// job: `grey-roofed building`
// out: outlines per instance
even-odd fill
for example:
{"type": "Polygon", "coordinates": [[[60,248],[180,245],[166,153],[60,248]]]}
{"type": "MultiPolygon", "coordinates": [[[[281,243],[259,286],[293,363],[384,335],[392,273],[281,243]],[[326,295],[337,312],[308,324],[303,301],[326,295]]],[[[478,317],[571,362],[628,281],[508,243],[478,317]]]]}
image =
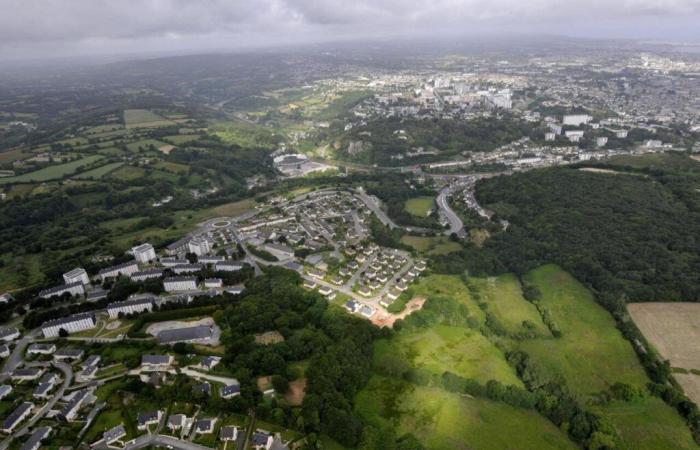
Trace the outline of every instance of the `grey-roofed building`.
{"type": "Polygon", "coordinates": [[[152,297],[146,297],[148,298],[135,299],[111,303],[107,307],[107,311],[110,318],[117,318],[120,313],[126,315],[144,312],[145,311],[151,312],[155,303],[152,297]]]}
{"type": "Polygon", "coordinates": [[[196,421],[195,428],[195,432],[199,434],[209,434],[213,432],[215,424],[217,419],[215,418],[206,418],[204,419],[200,419],[196,421]]]}
{"type": "Polygon", "coordinates": [[[258,449],[264,449],[269,450],[271,447],[274,440],[273,436],[269,433],[261,430],[256,430],[253,434],[251,438],[251,443],[253,448],[258,449]]]}
{"type": "Polygon", "coordinates": [[[103,299],[107,297],[109,291],[101,289],[97,289],[93,291],[88,293],[86,299],[89,302],[96,302],[103,299]]]}
{"type": "Polygon", "coordinates": [[[184,259],[174,258],[161,258],[160,260],[160,264],[168,268],[177,266],[179,265],[188,264],[188,260],[184,259]]]}
{"type": "Polygon", "coordinates": [[[44,440],[49,436],[53,428],[49,426],[43,426],[35,429],[27,441],[23,445],[19,450],[37,450],[41,447],[43,439],[44,440]]]}
{"type": "Polygon", "coordinates": [[[50,320],[44,323],[41,327],[42,332],[46,338],[54,337],[58,337],[61,329],[63,329],[69,333],[81,331],[94,328],[96,325],[96,318],[94,313],[81,313],[57,319],[50,320]]]}
{"type": "Polygon", "coordinates": [[[35,405],[30,402],[22,402],[3,422],[1,431],[8,434],[12,432],[22,421],[30,415],[35,405]]]}
{"type": "Polygon", "coordinates": [[[219,438],[223,441],[233,441],[237,440],[238,436],[238,431],[239,433],[238,427],[234,426],[225,426],[221,428],[219,438]]]}
{"type": "Polygon", "coordinates": [[[215,356],[207,356],[203,358],[202,357],[201,363],[200,361],[199,367],[205,370],[209,370],[213,368],[221,362],[221,357],[215,356]]]}
{"type": "Polygon", "coordinates": [[[65,347],[58,350],[54,353],[53,358],[57,360],[71,360],[75,361],[81,359],[84,354],[84,350],[79,348],[71,347],[65,347]]]}
{"type": "Polygon", "coordinates": [[[86,367],[82,370],[76,374],[76,381],[81,382],[86,382],[92,380],[96,375],[99,369],[96,365],[86,367]]]}
{"type": "Polygon", "coordinates": [[[151,279],[161,278],[164,273],[162,269],[150,269],[147,270],[135,272],[129,275],[129,278],[133,281],[138,282],[142,282],[151,279]]]}
{"type": "Polygon", "coordinates": [[[221,398],[228,399],[235,397],[236,395],[240,395],[240,383],[236,382],[235,383],[225,386],[220,389],[220,394],[221,398]]]}
{"type": "Polygon", "coordinates": [[[210,339],[213,331],[211,326],[203,325],[198,326],[161,331],[157,336],[157,339],[160,344],[171,344],[179,342],[195,342],[204,341],[210,339]]]}
{"type": "Polygon", "coordinates": [[[208,396],[211,395],[211,384],[208,382],[204,381],[203,383],[197,384],[193,386],[193,391],[198,394],[198,393],[202,393],[208,396]]]}
{"type": "Polygon", "coordinates": [[[55,344],[49,343],[36,343],[30,345],[27,350],[27,354],[51,354],[55,352],[56,348],[55,344]]]}
{"type": "Polygon", "coordinates": [[[172,364],[174,358],[170,355],[142,355],[141,365],[143,370],[158,371],[163,371],[169,369],[172,364]]]}
{"type": "Polygon", "coordinates": [[[201,264],[195,263],[193,264],[184,264],[172,267],[171,270],[176,274],[194,273],[203,270],[204,266],[201,264]]]}
{"type": "Polygon", "coordinates": [[[35,380],[39,378],[44,372],[44,368],[34,367],[29,368],[17,369],[10,375],[13,380],[35,380]]]}
{"type": "Polygon", "coordinates": [[[9,356],[11,352],[10,353],[10,349],[7,344],[0,344],[0,358],[4,358],[9,356]]]}
{"type": "Polygon", "coordinates": [[[229,272],[233,272],[241,270],[244,266],[240,263],[232,261],[224,261],[215,264],[214,269],[216,271],[229,272]]]}
{"type": "Polygon", "coordinates": [[[4,385],[0,385],[0,400],[1,400],[8,395],[13,391],[13,387],[11,385],[3,384],[4,385]]]}
{"type": "Polygon", "coordinates": [[[171,277],[165,279],[163,283],[166,292],[183,291],[192,291],[197,289],[197,277],[171,277]]]}
{"type": "Polygon", "coordinates": [[[198,262],[202,264],[212,265],[213,264],[217,264],[225,261],[225,257],[221,256],[199,256],[197,259],[198,262]]]}
{"type": "Polygon", "coordinates": [[[145,243],[144,244],[131,248],[131,252],[137,261],[141,263],[146,264],[156,259],[156,254],[154,248],[151,244],[145,243]]]}
{"type": "Polygon", "coordinates": [[[56,286],[51,288],[45,289],[39,292],[39,297],[46,299],[63,295],[63,294],[67,293],[73,296],[81,295],[85,293],[84,286],[80,281],[72,283],[56,286]]]}
{"type": "Polygon", "coordinates": [[[5,342],[10,342],[16,339],[20,336],[20,331],[16,328],[7,328],[0,330],[0,340],[1,340],[5,342]]]}
{"type": "Polygon", "coordinates": [[[68,421],[72,421],[76,417],[78,412],[82,406],[91,400],[92,395],[88,389],[84,389],[74,393],[70,400],[59,413],[58,416],[61,420],[68,421]]]}
{"type": "Polygon", "coordinates": [[[102,441],[106,444],[109,445],[113,443],[126,436],[127,433],[123,424],[120,424],[108,430],[103,433],[102,441]]]}
{"type": "Polygon", "coordinates": [[[90,355],[86,360],[81,363],[81,368],[85,368],[98,365],[101,359],[101,355],[90,355]]]}
{"type": "Polygon", "coordinates": [[[160,420],[163,413],[159,409],[154,411],[140,412],[137,417],[137,428],[140,430],[144,430],[150,425],[158,424],[160,420]]]}
{"type": "Polygon", "coordinates": [[[68,284],[79,282],[84,285],[86,285],[90,283],[88,275],[84,268],[76,268],[62,275],[65,283],[68,284]]]}
{"type": "Polygon", "coordinates": [[[121,275],[127,276],[140,270],[136,261],[130,261],[100,270],[98,276],[102,282],[103,281],[107,280],[105,279],[117,277],[121,275]]]}
{"type": "Polygon", "coordinates": [[[205,288],[220,288],[223,286],[223,282],[221,278],[208,278],[204,280],[204,284],[205,288]]]}
{"type": "Polygon", "coordinates": [[[0,303],[1,303],[5,304],[15,300],[13,296],[9,293],[2,293],[4,294],[0,295],[0,303]]]}
{"type": "Polygon", "coordinates": [[[169,417],[167,424],[168,428],[172,430],[176,430],[182,428],[185,424],[187,420],[187,416],[183,414],[174,414],[169,417]]]}

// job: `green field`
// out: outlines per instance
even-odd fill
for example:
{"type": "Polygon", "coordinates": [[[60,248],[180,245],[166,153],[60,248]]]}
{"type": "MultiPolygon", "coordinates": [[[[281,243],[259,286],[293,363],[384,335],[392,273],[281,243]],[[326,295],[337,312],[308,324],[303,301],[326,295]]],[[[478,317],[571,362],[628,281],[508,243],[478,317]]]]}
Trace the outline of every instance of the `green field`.
{"type": "Polygon", "coordinates": [[[415,236],[406,234],[401,238],[401,242],[414,248],[418,251],[432,256],[435,255],[442,255],[457,251],[463,248],[458,242],[455,242],[444,236],[434,237],[415,236]]]}
{"type": "Polygon", "coordinates": [[[115,170],[120,167],[125,163],[122,162],[115,162],[75,175],[73,178],[80,179],[99,179],[115,170]]]}
{"type": "Polygon", "coordinates": [[[165,141],[174,145],[180,145],[185,144],[191,142],[200,138],[200,135],[187,134],[189,135],[176,135],[166,136],[162,138],[165,141]]]}
{"type": "Polygon", "coordinates": [[[154,139],[143,139],[130,143],[126,145],[129,151],[134,152],[144,150],[148,150],[151,145],[157,149],[168,144],[154,139]]]}
{"type": "Polygon", "coordinates": [[[495,315],[500,323],[511,333],[528,331],[523,325],[524,320],[528,322],[536,333],[541,336],[550,337],[551,335],[547,327],[542,321],[539,313],[533,304],[523,298],[520,283],[516,276],[509,274],[484,279],[480,278],[472,278],[468,281],[473,284],[481,295],[481,300],[488,304],[488,311],[495,315]]]}
{"type": "Polygon", "coordinates": [[[412,432],[428,449],[444,450],[453,449],[511,449],[515,450],[568,449],[577,448],[564,433],[534,411],[515,408],[505,404],[482,399],[464,397],[435,388],[419,387],[400,381],[374,376],[356,398],[356,411],[367,423],[379,428],[394,427],[397,436],[412,432]]]}
{"type": "Polygon", "coordinates": [[[151,111],[142,109],[129,109],[124,111],[124,122],[127,128],[133,128],[154,127],[174,125],[175,122],[172,121],[151,111]]]}
{"type": "Polygon", "coordinates": [[[477,380],[483,384],[493,379],[507,385],[523,386],[517,377],[515,371],[509,366],[500,350],[478,331],[466,328],[443,325],[435,325],[429,328],[423,328],[399,331],[391,340],[378,340],[375,345],[374,364],[380,364],[382,360],[388,357],[402,357],[412,368],[427,371],[438,376],[448,371],[464,377],[477,380]]]}
{"type": "Polygon", "coordinates": [[[481,325],[485,320],[484,312],[479,307],[477,302],[472,298],[467,288],[462,281],[459,276],[434,274],[426,277],[420,277],[417,283],[413,284],[411,287],[415,296],[428,298],[433,295],[448,296],[465,305],[469,311],[470,315],[478,320],[481,325]]]}
{"type": "Polygon", "coordinates": [[[92,155],[67,163],[54,165],[24,174],[12,177],[0,178],[0,184],[38,182],[48,181],[61,178],[67,175],[75,174],[80,168],[92,164],[104,158],[102,155],[92,155]]]}
{"type": "Polygon", "coordinates": [[[407,212],[415,216],[422,217],[426,217],[429,213],[435,206],[435,201],[434,197],[424,196],[406,200],[404,208],[407,212]]]}
{"type": "Polygon", "coordinates": [[[596,303],[591,293],[568,273],[553,265],[546,265],[529,273],[527,279],[534,283],[542,292],[542,303],[550,312],[554,320],[561,330],[563,336],[559,339],[541,339],[524,341],[521,346],[534,360],[551,374],[562,376],[567,382],[570,389],[579,394],[592,394],[608,388],[616,382],[622,382],[637,386],[644,386],[648,380],[631,346],[616,328],[614,320],[608,312],[596,303]]]}

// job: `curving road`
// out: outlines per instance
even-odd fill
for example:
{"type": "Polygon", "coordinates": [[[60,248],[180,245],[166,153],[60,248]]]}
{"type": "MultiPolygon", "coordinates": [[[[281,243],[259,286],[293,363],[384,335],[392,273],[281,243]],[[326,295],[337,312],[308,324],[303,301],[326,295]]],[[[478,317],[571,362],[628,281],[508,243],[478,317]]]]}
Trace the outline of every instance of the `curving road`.
{"type": "Polygon", "coordinates": [[[452,192],[452,187],[449,186],[442,189],[436,199],[436,203],[449,222],[450,228],[444,232],[447,235],[456,234],[462,238],[466,235],[462,221],[456,213],[451,208],[448,201],[448,197],[452,192]]]}

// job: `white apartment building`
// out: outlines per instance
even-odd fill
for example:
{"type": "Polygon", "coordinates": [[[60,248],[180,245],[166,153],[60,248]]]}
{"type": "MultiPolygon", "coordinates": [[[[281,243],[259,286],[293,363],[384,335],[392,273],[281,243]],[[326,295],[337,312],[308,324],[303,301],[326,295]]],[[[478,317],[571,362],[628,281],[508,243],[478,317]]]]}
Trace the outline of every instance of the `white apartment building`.
{"type": "Polygon", "coordinates": [[[136,261],[130,261],[125,263],[114,266],[102,270],[97,274],[101,281],[105,281],[106,279],[121,276],[119,275],[128,276],[139,271],[139,268],[136,261]]]}
{"type": "Polygon", "coordinates": [[[66,285],[67,284],[72,284],[78,282],[84,285],[90,284],[89,278],[87,272],[82,268],[76,268],[62,275],[66,285]]]}
{"type": "Polygon", "coordinates": [[[200,237],[195,237],[191,239],[188,243],[188,248],[190,252],[196,254],[194,255],[200,256],[205,255],[209,253],[211,249],[209,241],[205,237],[199,236],[200,237]]]}
{"type": "Polygon", "coordinates": [[[146,243],[138,246],[133,247],[131,251],[133,255],[137,262],[144,264],[147,264],[157,259],[156,254],[154,249],[151,244],[146,243]]]}
{"type": "Polygon", "coordinates": [[[571,131],[567,131],[566,130],[565,135],[568,140],[573,143],[579,142],[584,135],[584,131],[578,130],[573,130],[571,131]]]}
{"type": "Polygon", "coordinates": [[[216,271],[233,272],[237,271],[242,269],[242,265],[239,263],[231,261],[226,261],[222,262],[216,263],[214,267],[216,271]]]}
{"type": "Polygon", "coordinates": [[[72,296],[81,295],[85,293],[84,289],[84,285],[80,282],[74,282],[74,283],[58,286],[40,291],[39,293],[39,297],[46,299],[53,297],[60,296],[68,292],[72,296]]]}
{"type": "Polygon", "coordinates": [[[562,121],[563,125],[576,126],[584,125],[589,123],[592,119],[591,115],[583,114],[576,114],[572,115],[564,115],[562,121]]]}
{"type": "Polygon", "coordinates": [[[159,269],[152,269],[148,270],[135,272],[129,275],[129,277],[132,281],[139,282],[146,281],[144,280],[159,278],[163,276],[163,270],[159,269]]]}
{"type": "Polygon", "coordinates": [[[197,290],[197,277],[172,277],[164,279],[164,288],[166,292],[184,291],[197,290]]]}
{"type": "Polygon", "coordinates": [[[107,310],[109,317],[113,319],[118,317],[120,313],[127,315],[137,313],[141,313],[145,311],[152,311],[154,303],[151,298],[145,298],[143,299],[127,300],[125,301],[112,303],[107,306],[107,310]]]}
{"type": "Polygon", "coordinates": [[[68,333],[72,333],[94,328],[96,327],[96,319],[94,313],[84,313],[47,321],[41,326],[41,330],[45,338],[50,338],[59,336],[59,331],[62,329],[66,330],[68,333]]]}

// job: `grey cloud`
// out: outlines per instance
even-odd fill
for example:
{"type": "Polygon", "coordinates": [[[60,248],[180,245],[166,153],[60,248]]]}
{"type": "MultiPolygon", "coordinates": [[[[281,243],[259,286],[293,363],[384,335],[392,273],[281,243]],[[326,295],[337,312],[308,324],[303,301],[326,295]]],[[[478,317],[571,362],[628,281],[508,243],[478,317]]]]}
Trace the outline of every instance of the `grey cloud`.
{"type": "Polygon", "coordinates": [[[166,49],[283,43],[301,41],[319,41],[351,36],[359,37],[469,29],[498,32],[504,30],[584,34],[605,32],[607,37],[643,36],[677,32],[680,26],[689,35],[700,32],[689,30],[700,16],[700,0],[0,0],[0,55],[69,53],[79,51],[123,51],[132,48],[166,49]]]}

